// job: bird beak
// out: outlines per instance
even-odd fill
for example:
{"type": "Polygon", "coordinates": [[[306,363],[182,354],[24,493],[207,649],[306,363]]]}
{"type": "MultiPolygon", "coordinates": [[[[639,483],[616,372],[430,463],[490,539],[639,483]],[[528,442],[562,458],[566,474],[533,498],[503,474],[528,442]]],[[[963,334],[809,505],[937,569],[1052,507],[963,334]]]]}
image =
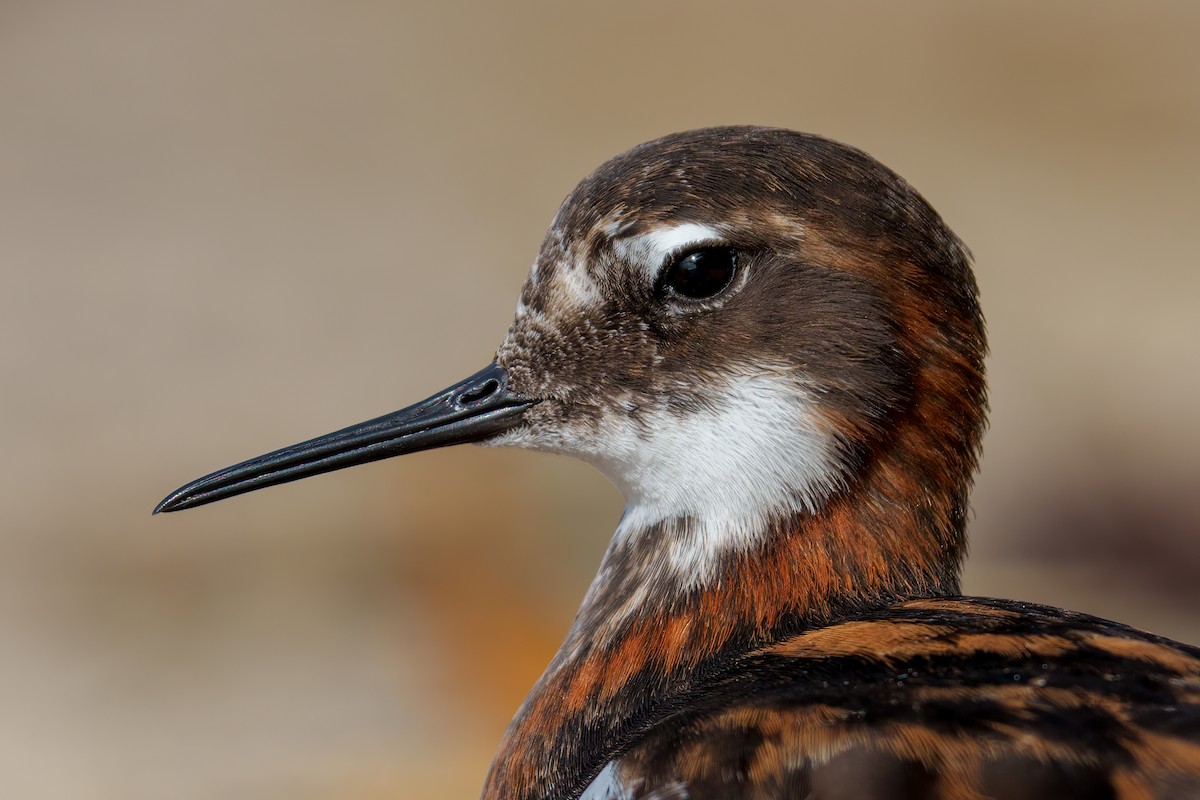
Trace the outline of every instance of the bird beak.
{"type": "Polygon", "coordinates": [[[402,410],[254,458],[195,480],[167,496],[154,510],[154,514],[182,510],[270,486],[394,456],[457,444],[483,441],[519,425],[526,410],[539,401],[514,393],[509,387],[507,370],[494,362],[481,371],[427,399],[402,410]]]}

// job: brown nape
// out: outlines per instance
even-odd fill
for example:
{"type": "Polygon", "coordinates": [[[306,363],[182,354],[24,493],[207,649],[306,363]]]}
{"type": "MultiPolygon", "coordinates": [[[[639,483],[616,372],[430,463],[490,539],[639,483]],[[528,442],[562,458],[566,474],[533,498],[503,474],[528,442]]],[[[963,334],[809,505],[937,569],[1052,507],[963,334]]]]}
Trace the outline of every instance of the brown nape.
{"type": "MultiPolygon", "coordinates": [[[[563,648],[512,723],[488,777],[485,799],[573,797],[604,761],[708,677],[748,653],[808,629],[902,599],[957,594],[968,496],[985,421],[984,329],[967,252],[928,204],[900,178],[861,152],[817,137],[769,129],[727,128],[681,134],[641,146],[599,168],[566,200],[539,261],[539,279],[526,285],[522,302],[550,316],[553,298],[542,294],[567,250],[599,265],[607,249],[596,232],[623,218],[629,234],[663,223],[694,221],[720,225],[756,259],[757,276],[807,276],[796,290],[766,284],[729,300],[721,324],[660,319],[646,302],[619,296],[586,321],[589,347],[656,354],[656,369],[622,369],[620,390],[653,394],[660,381],[705,368],[719,374],[735,345],[730,329],[754,332],[750,339],[770,357],[795,362],[817,386],[821,411],[848,464],[844,486],[818,513],[792,515],[770,521],[760,549],[727,554],[713,581],[683,590],[655,569],[656,547],[684,518],[612,545],[602,571],[563,648]],[[638,318],[649,321],[642,341],[613,343],[615,332],[638,318]],[[796,305],[812,311],[808,322],[796,323],[796,305]],[[643,598],[633,613],[621,613],[635,595],[643,598]]],[[[591,369],[569,341],[559,341],[561,353],[512,370],[517,381],[535,388],[566,377],[604,392],[607,375],[591,369]]]]}

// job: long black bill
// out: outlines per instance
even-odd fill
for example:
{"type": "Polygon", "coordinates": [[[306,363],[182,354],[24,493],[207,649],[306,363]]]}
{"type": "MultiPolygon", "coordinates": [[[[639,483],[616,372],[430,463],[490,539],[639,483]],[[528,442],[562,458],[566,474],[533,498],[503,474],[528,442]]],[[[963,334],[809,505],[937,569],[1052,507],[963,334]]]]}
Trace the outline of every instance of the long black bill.
{"type": "Polygon", "coordinates": [[[202,505],[262,488],[398,455],[456,444],[481,441],[518,425],[524,412],[538,401],[515,394],[509,387],[507,372],[495,362],[467,379],[423,401],[402,410],[243,462],[193,481],[170,494],[155,508],[154,513],[176,511],[202,505]]]}

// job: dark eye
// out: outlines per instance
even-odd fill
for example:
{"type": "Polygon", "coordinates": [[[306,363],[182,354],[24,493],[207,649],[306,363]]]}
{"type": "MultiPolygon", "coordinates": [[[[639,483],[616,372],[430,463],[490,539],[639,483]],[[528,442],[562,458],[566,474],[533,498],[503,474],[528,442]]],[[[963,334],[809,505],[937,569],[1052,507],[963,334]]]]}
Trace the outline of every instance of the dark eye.
{"type": "Polygon", "coordinates": [[[737,270],[737,252],[731,248],[705,248],[685,254],[669,265],[660,280],[662,288],[679,296],[690,299],[703,299],[713,297],[729,286],[737,270]]]}

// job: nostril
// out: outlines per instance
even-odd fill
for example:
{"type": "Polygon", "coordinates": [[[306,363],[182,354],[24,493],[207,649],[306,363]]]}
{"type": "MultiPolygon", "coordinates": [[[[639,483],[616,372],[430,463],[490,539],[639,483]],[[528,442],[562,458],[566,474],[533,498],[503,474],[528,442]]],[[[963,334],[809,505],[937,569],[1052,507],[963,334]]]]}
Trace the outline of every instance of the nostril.
{"type": "Polygon", "coordinates": [[[459,404],[464,405],[472,404],[486,399],[497,393],[500,389],[500,384],[498,380],[494,379],[489,379],[475,387],[467,390],[460,395],[458,399],[459,404]]]}

